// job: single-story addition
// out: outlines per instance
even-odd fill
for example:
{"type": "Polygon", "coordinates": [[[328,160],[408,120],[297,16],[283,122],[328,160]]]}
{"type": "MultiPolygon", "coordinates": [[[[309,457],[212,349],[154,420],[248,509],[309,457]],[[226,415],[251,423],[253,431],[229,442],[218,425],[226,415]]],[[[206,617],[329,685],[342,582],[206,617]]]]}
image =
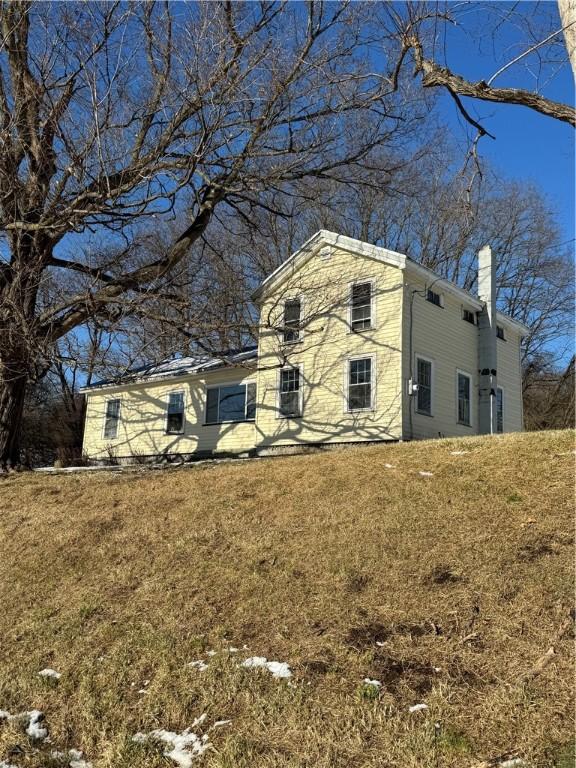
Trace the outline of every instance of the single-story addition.
{"type": "Polygon", "coordinates": [[[171,360],[133,372],[119,380],[98,383],[83,390],[87,400],[83,451],[92,460],[256,454],[293,450],[297,447],[511,432],[523,429],[520,343],[528,328],[496,310],[495,260],[489,246],[479,252],[478,296],[474,296],[402,254],[323,230],[316,233],[260,285],[254,296],[260,310],[258,347],[213,358],[198,356],[171,360]]]}

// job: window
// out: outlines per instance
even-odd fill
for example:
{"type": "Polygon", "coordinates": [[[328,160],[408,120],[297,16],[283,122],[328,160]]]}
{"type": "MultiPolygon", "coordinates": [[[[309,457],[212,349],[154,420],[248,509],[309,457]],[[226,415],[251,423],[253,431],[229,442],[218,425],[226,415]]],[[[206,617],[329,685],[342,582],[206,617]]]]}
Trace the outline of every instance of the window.
{"type": "Polygon", "coordinates": [[[352,331],[358,331],[370,328],[372,325],[372,285],[370,282],[353,284],[351,291],[351,327],[352,331]]]}
{"type": "Polygon", "coordinates": [[[166,434],[179,434],[183,432],[184,422],[184,392],[170,392],[168,398],[168,402],[166,426],[166,434]]]}
{"type": "Polygon", "coordinates": [[[288,418],[299,417],[301,414],[301,401],[300,370],[297,368],[286,368],[280,370],[279,389],[279,412],[282,417],[288,418]]]}
{"type": "Polygon", "coordinates": [[[497,324],[496,331],[497,338],[505,341],[506,339],[505,340],[504,328],[501,326],[498,326],[497,324]]]}
{"type": "Polygon", "coordinates": [[[503,433],[504,409],[504,395],[502,387],[497,387],[496,402],[496,431],[499,433],[503,433]]]}
{"type": "Polygon", "coordinates": [[[421,357],[417,357],[416,362],[416,373],[418,386],[416,408],[419,413],[432,416],[432,362],[421,357]]]}
{"type": "Polygon", "coordinates": [[[209,424],[254,420],[256,412],[256,384],[251,382],[246,384],[236,384],[207,388],[206,423],[209,424]]]}
{"type": "Polygon", "coordinates": [[[348,376],[348,410],[351,411],[371,409],[372,405],[372,358],[364,358],[349,361],[348,376]]]}
{"type": "Polygon", "coordinates": [[[464,425],[470,426],[471,422],[471,377],[465,373],[457,372],[458,407],[458,422],[464,425]]]}
{"type": "Polygon", "coordinates": [[[463,310],[463,320],[474,325],[476,325],[476,316],[475,312],[472,311],[465,308],[463,310]]]}
{"type": "Polygon", "coordinates": [[[439,307],[442,307],[442,298],[440,294],[430,289],[427,290],[426,300],[431,303],[439,307]]]}
{"type": "Polygon", "coordinates": [[[295,342],[299,340],[300,333],[299,332],[301,309],[301,303],[299,299],[286,301],[284,305],[284,319],[283,342],[288,343],[295,342]]]}
{"type": "Polygon", "coordinates": [[[120,417],[120,405],[121,401],[118,399],[113,400],[108,400],[106,403],[106,408],[104,430],[104,439],[115,439],[117,436],[118,428],[118,424],[120,417]]]}

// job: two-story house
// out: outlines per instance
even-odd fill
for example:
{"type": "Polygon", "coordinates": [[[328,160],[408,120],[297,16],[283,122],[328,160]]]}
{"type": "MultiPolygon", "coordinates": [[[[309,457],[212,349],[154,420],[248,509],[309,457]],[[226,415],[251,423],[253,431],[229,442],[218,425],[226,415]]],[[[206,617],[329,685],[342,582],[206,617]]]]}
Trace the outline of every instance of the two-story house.
{"type": "Polygon", "coordinates": [[[216,358],[198,357],[171,360],[129,373],[120,380],[101,382],[83,390],[87,398],[83,453],[92,460],[258,453],[289,451],[296,447],[498,433],[522,430],[521,341],[529,329],[496,310],[495,261],[489,246],[479,253],[478,298],[401,254],[326,231],[319,231],[262,283],[254,295],[260,310],[258,347],[216,358]]]}

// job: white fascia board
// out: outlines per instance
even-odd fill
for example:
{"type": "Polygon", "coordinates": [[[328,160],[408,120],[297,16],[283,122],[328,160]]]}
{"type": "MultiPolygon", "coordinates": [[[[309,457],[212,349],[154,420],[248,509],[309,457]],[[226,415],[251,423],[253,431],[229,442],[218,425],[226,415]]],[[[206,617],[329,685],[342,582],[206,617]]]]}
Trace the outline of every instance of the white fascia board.
{"type": "Polygon", "coordinates": [[[314,253],[319,247],[328,245],[354,254],[374,259],[398,268],[404,269],[406,261],[405,255],[326,230],[319,230],[262,282],[252,295],[253,300],[260,298],[280,278],[289,273],[293,274],[300,266],[303,261],[314,253]]]}

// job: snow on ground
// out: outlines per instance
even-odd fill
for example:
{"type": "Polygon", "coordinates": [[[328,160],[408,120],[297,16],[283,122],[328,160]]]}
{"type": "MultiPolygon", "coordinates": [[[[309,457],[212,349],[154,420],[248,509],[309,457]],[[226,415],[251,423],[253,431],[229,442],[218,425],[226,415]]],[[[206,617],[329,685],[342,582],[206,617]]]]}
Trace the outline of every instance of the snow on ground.
{"type": "Polygon", "coordinates": [[[411,713],[426,710],[428,709],[428,705],[424,703],[419,703],[409,707],[408,711],[411,713]]]}
{"type": "Polygon", "coordinates": [[[379,681],[374,679],[364,678],[363,682],[364,684],[378,688],[382,687],[382,683],[379,681]]]}
{"type": "Polygon", "coordinates": [[[469,453],[469,451],[465,450],[455,450],[450,452],[450,455],[456,456],[463,455],[469,453]]]}
{"type": "Polygon", "coordinates": [[[7,762],[0,760],[0,768],[16,768],[18,767],[13,764],[11,764],[7,762]]]}
{"type": "Polygon", "coordinates": [[[288,664],[284,662],[273,661],[269,661],[264,657],[257,657],[251,657],[242,662],[240,666],[247,668],[265,668],[272,673],[273,676],[277,678],[290,678],[292,673],[288,664]]]}
{"type": "Polygon", "coordinates": [[[163,755],[170,759],[180,768],[191,768],[193,761],[212,746],[206,734],[200,736],[191,730],[201,725],[206,718],[205,713],[193,722],[191,726],[180,733],[159,729],[146,733],[139,732],[135,734],[132,740],[137,743],[141,744],[151,741],[161,742],[168,746],[163,755]]]}
{"type": "Polygon", "coordinates": [[[45,726],[40,724],[44,721],[44,714],[39,710],[35,710],[19,713],[14,715],[5,710],[0,710],[0,721],[3,720],[10,722],[18,721],[26,725],[26,733],[32,740],[42,741],[48,739],[48,730],[45,726]]]}
{"type": "Polygon", "coordinates": [[[196,660],[194,661],[188,662],[186,665],[187,667],[196,669],[201,672],[202,672],[208,669],[208,664],[207,664],[202,660],[196,660]]]}
{"type": "Polygon", "coordinates": [[[67,764],[68,768],[92,768],[92,764],[84,759],[82,750],[71,749],[67,752],[59,751],[52,751],[51,756],[52,758],[60,760],[68,760],[67,764]]]}
{"type": "Polygon", "coordinates": [[[38,672],[39,676],[50,679],[57,680],[61,679],[61,674],[55,670],[50,668],[45,668],[38,672]]]}
{"type": "Polygon", "coordinates": [[[433,473],[432,472],[424,471],[419,471],[419,473],[418,474],[423,477],[432,477],[433,475],[433,473]]]}

